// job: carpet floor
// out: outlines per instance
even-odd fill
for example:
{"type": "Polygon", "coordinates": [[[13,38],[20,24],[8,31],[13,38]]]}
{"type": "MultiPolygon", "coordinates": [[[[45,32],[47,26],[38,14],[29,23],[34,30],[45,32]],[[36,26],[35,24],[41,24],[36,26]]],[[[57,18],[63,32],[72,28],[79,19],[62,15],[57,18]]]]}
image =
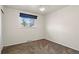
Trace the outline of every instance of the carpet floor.
{"type": "Polygon", "coordinates": [[[9,46],[4,47],[2,51],[2,54],[78,54],[79,52],[79,51],[77,51],[73,49],[66,47],[56,43],[49,41],[45,39],[40,39],[42,40],[38,40],[30,42],[20,44],[9,46]]]}

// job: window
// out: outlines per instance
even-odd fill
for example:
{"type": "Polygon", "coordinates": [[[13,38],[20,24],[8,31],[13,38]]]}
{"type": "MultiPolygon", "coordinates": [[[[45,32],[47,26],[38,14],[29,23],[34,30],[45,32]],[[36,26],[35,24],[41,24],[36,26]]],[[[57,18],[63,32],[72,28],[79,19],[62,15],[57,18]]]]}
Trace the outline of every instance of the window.
{"type": "Polygon", "coordinates": [[[33,15],[26,14],[22,13],[20,13],[21,20],[21,24],[25,27],[26,26],[32,27],[33,25],[34,27],[35,19],[37,19],[37,16],[33,15]]]}

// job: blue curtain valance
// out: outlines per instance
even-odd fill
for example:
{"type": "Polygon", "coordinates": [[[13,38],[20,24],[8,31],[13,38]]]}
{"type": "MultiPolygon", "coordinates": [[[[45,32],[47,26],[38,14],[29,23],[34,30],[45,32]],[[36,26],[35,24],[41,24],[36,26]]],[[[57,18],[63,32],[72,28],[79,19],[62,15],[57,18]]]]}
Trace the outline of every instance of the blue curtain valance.
{"type": "Polygon", "coordinates": [[[36,15],[32,15],[28,14],[20,13],[20,17],[27,18],[37,19],[37,16],[36,15]]]}

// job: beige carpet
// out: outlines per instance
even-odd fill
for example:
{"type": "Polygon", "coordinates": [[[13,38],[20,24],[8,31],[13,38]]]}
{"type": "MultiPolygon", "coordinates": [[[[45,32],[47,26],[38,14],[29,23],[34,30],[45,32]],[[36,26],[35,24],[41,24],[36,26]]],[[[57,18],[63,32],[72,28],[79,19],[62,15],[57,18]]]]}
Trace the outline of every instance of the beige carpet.
{"type": "Polygon", "coordinates": [[[4,47],[2,53],[5,54],[74,54],[79,53],[78,51],[72,49],[58,44],[44,39],[40,40],[24,43],[11,46],[4,47]]]}

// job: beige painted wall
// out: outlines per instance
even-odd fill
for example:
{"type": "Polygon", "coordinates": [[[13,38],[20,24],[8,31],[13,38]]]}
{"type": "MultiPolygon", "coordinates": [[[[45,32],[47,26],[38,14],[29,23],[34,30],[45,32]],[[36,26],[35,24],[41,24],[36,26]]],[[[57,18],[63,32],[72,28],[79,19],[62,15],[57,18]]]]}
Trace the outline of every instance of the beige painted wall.
{"type": "Polygon", "coordinates": [[[64,8],[56,12],[50,14],[46,16],[46,30],[47,34],[46,35],[47,39],[51,40],[52,41],[56,42],[65,46],[67,46],[77,50],[79,50],[79,6],[70,6],[65,8],[64,8]]]}
{"type": "Polygon", "coordinates": [[[2,32],[1,28],[2,26],[1,25],[2,17],[2,13],[1,12],[2,6],[0,4],[0,52],[1,54],[2,46],[2,39],[1,30],[2,32]]]}
{"type": "MultiPolygon", "coordinates": [[[[28,13],[30,12],[25,11],[27,12],[23,11],[17,10],[10,8],[5,8],[4,11],[5,13],[3,23],[3,34],[4,46],[12,45],[15,44],[24,43],[24,42],[36,40],[45,38],[44,35],[44,28],[43,30],[44,26],[44,23],[43,25],[44,19],[44,17],[42,15],[34,14],[38,16],[38,18],[35,22],[35,26],[31,28],[27,27],[23,27],[20,22],[19,19],[20,21],[19,13],[21,12],[28,13]]],[[[29,14],[33,14],[35,13],[31,13],[29,14]]]]}

